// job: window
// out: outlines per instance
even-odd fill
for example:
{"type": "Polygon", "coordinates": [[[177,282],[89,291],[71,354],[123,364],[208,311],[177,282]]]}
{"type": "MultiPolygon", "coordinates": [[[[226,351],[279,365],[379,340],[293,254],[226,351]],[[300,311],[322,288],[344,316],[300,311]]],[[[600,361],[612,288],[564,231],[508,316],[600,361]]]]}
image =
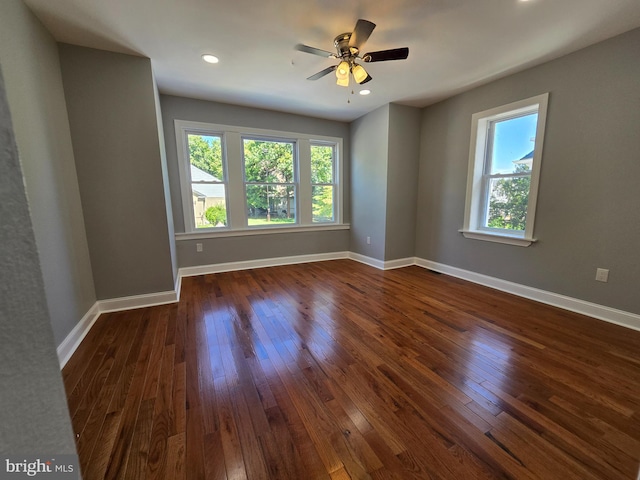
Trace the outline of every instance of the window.
{"type": "Polygon", "coordinates": [[[311,172],[312,194],[312,220],[314,223],[333,222],[335,217],[334,206],[334,196],[336,188],[334,181],[335,176],[334,172],[335,166],[335,145],[311,144],[311,172]]]}
{"type": "Polygon", "coordinates": [[[285,132],[234,127],[176,120],[175,124],[180,174],[182,201],[186,235],[193,234],[225,235],[262,233],[286,229],[349,228],[342,225],[341,199],[342,195],[340,158],[342,150],[342,139],[285,132]]]}
{"type": "Polygon", "coordinates": [[[527,246],[534,242],[533,230],[548,97],[548,93],[486,111],[472,115],[472,136],[471,140],[464,226],[461,230],[465,237],[523,246],[527,246]]]}
{"type": "Polygon", "coordinates": [[[190,181],[190,190],[193,209],[190,216],[191,225],[197,229],[206,228],[219,228],[227,225],[227,211],[226,189],[222,148],[222,136],[214,134],[202,134],[186,132],[189,163],[189,169],[187,173],[190,181]]]}
{"type": "Polygon", "coordinates": [[[295,149],[295,143],[288,141],[278,141],[249,138],[243,138],[243,149],[246,203],[248,211],[248,226],[254,226],[259,225],[264,226],[295,223],[296,200],[295,165],[294,155],[295,149]]]}

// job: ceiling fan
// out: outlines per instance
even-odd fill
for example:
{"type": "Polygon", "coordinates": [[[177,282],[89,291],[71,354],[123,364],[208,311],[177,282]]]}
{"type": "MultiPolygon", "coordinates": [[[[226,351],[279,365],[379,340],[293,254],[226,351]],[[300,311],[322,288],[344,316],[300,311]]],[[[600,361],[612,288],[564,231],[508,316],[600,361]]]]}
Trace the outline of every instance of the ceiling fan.
{"type": "Polygon", "coordinates": [[[296,45],[296,50],[307,53],[340,60],[339,64],[328,67],[306,79],[311,80],[317,80],[334,71],[336,71],[337,85],[349,87],[350,73],[358,84],[364,84],[373,79],[362,66],[355,62],[359,59],[367,63],[394,60],[402,60],[408,58],[409,51],[407,47],[371,52],[360,56],[360,50],[369,37],[376,26],[373,22],[359,18],[353,31],[335,36],[334,43],[337,53],[327,51],[301,44],[296,45]]]}

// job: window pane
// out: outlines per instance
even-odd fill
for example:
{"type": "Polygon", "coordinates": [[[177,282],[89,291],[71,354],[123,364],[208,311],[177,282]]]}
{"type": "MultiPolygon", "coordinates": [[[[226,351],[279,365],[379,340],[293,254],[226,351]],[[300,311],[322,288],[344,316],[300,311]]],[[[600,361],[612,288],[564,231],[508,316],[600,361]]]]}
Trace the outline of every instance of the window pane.
{"type": "Polygon", "coordinates": [[[533,154],[535,143],[536,129],[538,114],[534,113],[518,117],[495,122],[492,124],[493,128],[491,159],[489,174],[503,174],[530,171],[533,160],[533,154]]]}
{"type": "Polygon", "coordinates": [[[194,218],[196,228],[201,228],[224,227],[228,224],[226,206],[225,185],[220,183],[192,183],[192,194],[194,218]]]}
{"type": "Polygon", "coordinates": [[[325,145],[311,145],[311,182],[314,183],[329,184],[333,183],[334,147],[325,145]]]}
{"type": "Polygon", "coordinates": [[[530,176],[524,176],[522,177],[494,178],[489,181],[489,188],[488,203],[485,227],[523,231],[525,230],[526,218],[530,185],[530,176]]]}
{"type": "Polygon", "coordinates": [[[188,141],[190,168],[194,221],[196,228],[226,227],[227,222],[225,186],[223,182],[224,178],[222,155],[221,137],[213,135],[187,134],[188,141]]]}
{"type": "Polygon", "coordinates": [[[263,140],[243,139],[244,149],[244,154],[245,176],[247,182],[270,183],[292,183],[294,180],[293,158],[294,144],[290,142],[264,141],[263,140]]]}
{"type": "Polygon", "coordinates": [[[312,220],[314,223],[319,222],[333,222],[334,220],[333,196],[334,188],[333,186],[316,186],[318,185],[312,187],[312,220]]]}
{"type": "Polygon", "coordinates": [[[197,169],[196,176],[198,176],[198,172],[203,172],[213,178],[213,181],[222,181],[224,177],[222,157],[221,136],[206,135],[188,134],[189,157],[192,170],[192,181],[203,180],[200,178],[194,178],[194,167],[197,169]]]}
{"type": "Polygon", "coordinates": [[[295,187],[291,185],[253,185],[246,185],[247,204],[248,212],[248,226],[261,225],[295,224],[295,187]]]}

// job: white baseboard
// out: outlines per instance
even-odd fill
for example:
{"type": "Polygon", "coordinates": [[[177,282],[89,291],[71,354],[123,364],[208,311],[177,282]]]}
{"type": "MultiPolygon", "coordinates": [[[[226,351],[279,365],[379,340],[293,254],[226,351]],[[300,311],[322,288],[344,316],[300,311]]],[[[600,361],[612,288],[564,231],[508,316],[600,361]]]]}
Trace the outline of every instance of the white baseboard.
{"type": "Polygon", "coordinates": [[[508,281],[462,269],[419,258],[415,258],[415,264],[422,267],[496,289],[563,309],[582,314],[611,323],[640,331],[640,315],[589,302],[582,300],[508,281]]]}
{"type": "Polygon", "coordinates": [[[183,267],[179,269],[179,277],[193,276],[258,268],[288,265],[349,258],[349,252],[331,252],[329,253],[304,255],[272,258],[233,262],[191,267],[183,267]]]}
{"type": "Polygon", "coordinates": [[[98,302],[100,313],[104,313],[120,311],[166,304],[178,302],[179,293],[174,290],[173,291],[169,291],[146,294],[103,300],[99,300],[98,302]]]}
{"type": "Polygon", "coordinates": [[[374,267],[378,269],[384,270],[384,261],[363,255],[353,252],[349,252],[348,258],[355,261],[374,267]]]}
{"type": "Polygon", "coordinates": [[[415,264],[415,257],[410,257],[408,258],[385,261],[363,255],[353,252],[349,252],[348,258],[373,267],[383,270],[387,270],[405,267],[410,266],[415,264]]]}
{"type": "Polygon", "coordinates": [[[385,261],[384,264],[384,270],[388,270],[400,268],[415,265],[415,257],[409,257],[407,258],[400,259],[385,261]]]}
{"type": "Polygon", "coordinates": [[[57,353],[61,369],[64,367],[75,351],[87,334],[99,316],[101,312],[100,313],[98,302],[96,302],[76,325],[63,341],[57,348],[57,353]]]}

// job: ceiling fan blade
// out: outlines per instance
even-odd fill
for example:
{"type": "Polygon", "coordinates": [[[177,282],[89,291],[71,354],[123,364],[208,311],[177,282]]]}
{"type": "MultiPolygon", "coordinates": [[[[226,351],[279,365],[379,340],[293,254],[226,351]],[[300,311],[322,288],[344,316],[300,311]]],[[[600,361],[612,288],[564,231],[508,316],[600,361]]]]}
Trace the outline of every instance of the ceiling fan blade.
{"type": "Polygon", "coordinates": [[[379,51],[367,53],[362,56],[363,61],[368,62],[374,62],[394,60],[400,60],[408,58],[409,50],[408,46],[401,48],[379,51]]]}
{"type": "Polygon", "coordinates": [[[320,56],[327,58],[337,58],[335,54],[327,51],[301,44],[297,44],[295,47],[296,50],[303,52],[320,56]]]}
{"type": "Polygon", "coordinates": [[[354,47],[360,49],[368,39],[372,32],[377,25],[369,21],[363,19],[359,19],[351,35],[349,43],[349,47],[354,47]]]}
{"type": "Polygon", "coordinates": [[[317,73],[307,78],[307,80],[317,80],[332,72],[336,70],[337,66],[338,65],[335,65],[328,67],[317,73]]]}

